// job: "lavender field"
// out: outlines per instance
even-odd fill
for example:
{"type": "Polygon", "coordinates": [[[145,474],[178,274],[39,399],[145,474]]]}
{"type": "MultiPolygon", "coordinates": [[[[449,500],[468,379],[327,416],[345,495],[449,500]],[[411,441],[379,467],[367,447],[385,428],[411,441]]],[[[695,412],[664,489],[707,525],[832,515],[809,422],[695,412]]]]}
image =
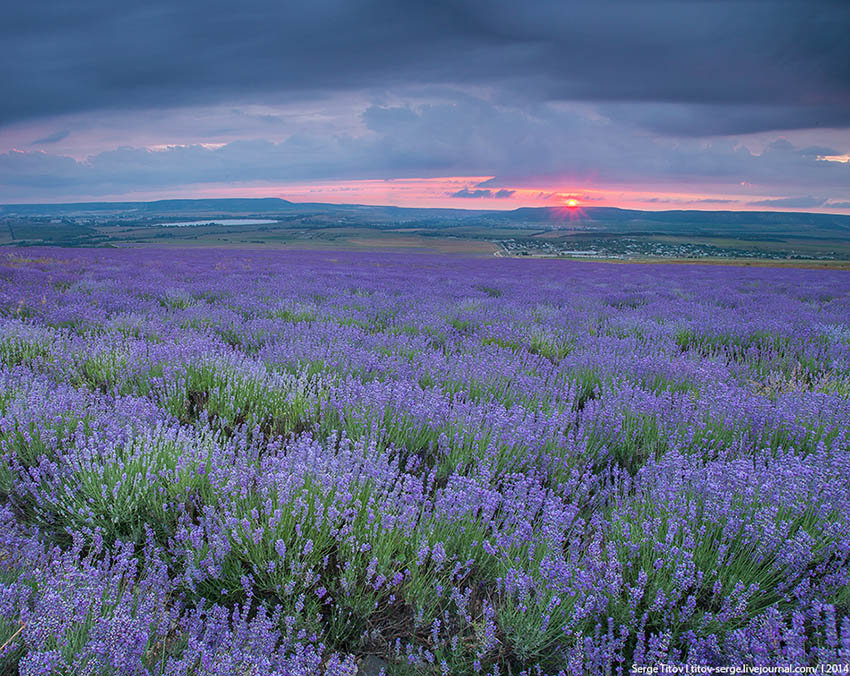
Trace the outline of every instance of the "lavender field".
{"type": "Polygon", "coordinates": [[[628,674],[635,665],[847,665],[850,650],[850,272],[699,266],[662,266],[330,252],[98,250],[21,249],[0,257],[0,674],[353,675],[384,666],[389,674],[628,674]]]}

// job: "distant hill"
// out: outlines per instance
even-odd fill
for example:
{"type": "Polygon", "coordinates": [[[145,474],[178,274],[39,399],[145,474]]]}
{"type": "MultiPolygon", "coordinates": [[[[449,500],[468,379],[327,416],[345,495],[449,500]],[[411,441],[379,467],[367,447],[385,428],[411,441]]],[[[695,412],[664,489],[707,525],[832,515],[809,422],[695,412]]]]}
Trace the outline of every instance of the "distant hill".
{"type": "Polygon", "coordinates": [[[336,213],[384,219],[486,220],[494,222],[557,223],[567,219],[596,224],[647,224],[675,226],[692,225],[727,229],[731,226],[761,227],[767,230],[785,229],[791,226],[821,229],[850,234],[850,216],[802,212],[715,211],[684,210],[649,211],[604,207],[583,207],[571,214],[565,207],[524,207],[509,211],[444,208],[413,208],[349,204],[296,203],[280,198],[224,198],[220,199],[179,199],[142,202],[98,202],[51,204],[18,204],[0,205],[0,216],[36,216],[53,217],[90,215],[95,216],[206,216],[309,213],[336,213]]]}
{"type": "MultiPolygon", "coordinates": [[[[817,213],[799,212],[671,210],[663,211],[649,211],[625,209],[610,207],[585,207],[576,218],[590,222],[607,223],[646,223],[676,225],[690,224],[708,226],[762,226],[769,228],[793,226],[814,227],[844,232],[850,235],[850,216],[817,213]]],[[[502,212],[491,212],[491,218],[512,221],[522,220],[544,222],[563,221],[565,217],[565,208],[538,207],[525,207],[514,210],[502,212]]]]}
{"type": "Polygon", "coordinates": [[[234,213],[276,213],[290,209],[294,203],[278,198],[229,198],[225,199],[179,199],[144,202],[102,202],[47,204],[22,204],[0,205],[0,215],[37,216],[95,215],[121,214],[158,215],[170,215],[179,214],[196,215],[234,213]]]}

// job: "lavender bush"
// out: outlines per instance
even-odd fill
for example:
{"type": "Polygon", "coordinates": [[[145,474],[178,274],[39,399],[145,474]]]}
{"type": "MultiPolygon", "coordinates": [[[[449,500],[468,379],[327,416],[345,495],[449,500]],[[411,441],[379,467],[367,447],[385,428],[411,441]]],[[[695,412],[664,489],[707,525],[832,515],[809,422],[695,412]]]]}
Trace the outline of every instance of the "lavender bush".
{"type": "Polygon", "coordinates": [[[688,663],[713,666],[847,664],[850,655],[850,274],[839,272],[688,266],[619,266],[579,262],[491,260],[349,253],[27,249],[0,256],[0,672],[12,674],[352,674],[366,655],[379,656],[392,674],[625,674],[636,666],[688,663]]]}

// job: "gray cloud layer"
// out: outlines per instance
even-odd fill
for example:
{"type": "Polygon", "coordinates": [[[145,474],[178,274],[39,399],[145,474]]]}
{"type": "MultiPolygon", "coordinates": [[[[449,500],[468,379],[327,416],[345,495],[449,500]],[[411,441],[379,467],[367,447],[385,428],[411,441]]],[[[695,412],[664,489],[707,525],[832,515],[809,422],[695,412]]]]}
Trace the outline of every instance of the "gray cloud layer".
{"type": "Polygon", "coordinates": [[[487,198],[506,199],[511,197],[515,192],[514,190],[502,189],[497,190],[483,189],[474,189],[464,188],[449,194],[449,196],[453,197],[477,199],[487,198]]]}
{"type": "Polygon", "coordinates": [[[70,134],[70,130],[64,129],[66,130],[60,130],[49,134],[41,138],[32,141],[32,145],[38,145],[55,144],[67,138],[70,134]]]}
{"type": "MultiPolygon", "coordinates": [[[[744,133],[770,129],[850,126],[850,66],[846,37],[850,32],[850,4],[843,0],[644,0],[640,2],[553,0],[520,3],[513,0],[468,0],[415,3],[386,0],[318,0],[308,3],[274,3],[263,0],[149,0],[138,2],[45,0],[41,2],[7,3],[0,26],[3,58],[0,62],[0,125],[81,111],[147,109],[240,100],[285,101],[343,90],[391,90],[402,85],[439,83],[457,86],[489,86],[507,100],[577,100],[609,102],[605,115],[620,122],[667,134],[692,135],[744,133]]],[[[377,117],[406,113],[372,111],[372,124],[385,124],[377,117]]]]}
{"type": "Polygon", "coordinates": [[[789,208],[804,209],[820,207],[826,203],[828,199],[809,196],[803,196],[801,197],[793,197],[763,200],[751,202],[750,206],[760,206],[776,208],[789,208]]]}
{"type": "MultiPolygon", "coordinates": [[[[704,192],[713,187],[731,194],[762,194],[788,199],[811,193],[833,201],[850,199],[850,164],[817,159],[834,149],[796,146],[778,139],[757,155],[729,140],[675,140],[624,132],[624,124],[556,105],[508,106],[460,94],[437,103],[368,107],[361,115],[366,131],[360,135],[309,133],[296,133],[277,143],[264,140],[237,140],[215,149],[193,144],[155,151],[143,148],[121,147],[91,156],[86,162],[43,152],[10,152],[0,156],[0,196],[6,201],[21,201],[15,195],[37,195],[41,191],[85,191],[89,194],[115,194],[130,190],[148,190],[183,184],[242,181],[297,181],[418,176],[496,176],[492,180],[456,196],[477,197],[506,196],[511,189],[544,185],[674,185],[704,192]]],[[[767,205],[781,207],[819,206],[792,201],[767,205]]]]}

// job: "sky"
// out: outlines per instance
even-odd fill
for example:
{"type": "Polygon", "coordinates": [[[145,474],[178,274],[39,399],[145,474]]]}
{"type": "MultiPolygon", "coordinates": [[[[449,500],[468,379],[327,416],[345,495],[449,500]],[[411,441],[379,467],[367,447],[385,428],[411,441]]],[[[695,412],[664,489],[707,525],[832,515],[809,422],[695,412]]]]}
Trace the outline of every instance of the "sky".
{"type": "Polygon", "coordinates": [[[2,203],[137,200],[183,197],[279,197],[297,201],[507,209],[522,206],[559,206],[574,198],[581,205],[657,209],[756,209],[850,213],[850,3],[846,0],[452,0],[313,0],[307,4],[251,0],[128,0],[44,0],[6,4],[0,24],[0,199],[2,203]]]}

